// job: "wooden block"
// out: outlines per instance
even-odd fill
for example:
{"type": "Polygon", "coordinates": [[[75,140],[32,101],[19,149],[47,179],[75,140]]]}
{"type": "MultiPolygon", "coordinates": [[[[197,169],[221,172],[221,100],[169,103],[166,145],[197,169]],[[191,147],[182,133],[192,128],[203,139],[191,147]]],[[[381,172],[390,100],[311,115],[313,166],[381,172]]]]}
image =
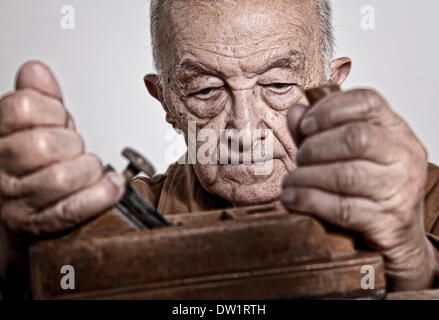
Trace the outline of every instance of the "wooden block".
{"type": "Polygon", "coordinates": [[[330,297],[354,297],[377,298],[385,294],[385,280],[382,257],[376,253],[356,251],[352,239],[340,234],[328,233],[320,223],[310,217],[288,213],[280,206],[274,205],[212,211],[169,216],[175,227],[140,232],[129,230],[115,212],[109,212],[82,230],[63,238],[36,243],[30,250],[32,291],[35,299],[247,299],[278,299],[330,297]],[[63,265],[72,265],[75,270],[75,290],[63,290],[60,285],[60,270],[63,265]],[[365,265],[372,265],[375,271],[375,290],[363,290],[360,285],[362,275],[361,268],[365,265]],[[117,226],[124,230],[121,234],[117,226]],[[107,231],[103,225],[109,226],[107,231]]]}
{"type": "Polygon", "coordinates": [[[397,292],[391,293],[386,295],[386,300],[439,300],[439,290],[425,290],[423,291],[417,291],[401,292],[397,292]]]}

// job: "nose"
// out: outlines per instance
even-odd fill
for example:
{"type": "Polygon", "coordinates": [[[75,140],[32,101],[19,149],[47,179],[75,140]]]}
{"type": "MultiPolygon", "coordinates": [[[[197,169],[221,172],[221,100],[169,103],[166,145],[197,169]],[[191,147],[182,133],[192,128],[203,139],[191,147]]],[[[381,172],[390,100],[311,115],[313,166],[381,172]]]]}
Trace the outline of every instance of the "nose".
{"type": "Polygon", "coordinates": [[[242,89],[233,91],[232,107],[229,121],[227,126],[229,137],[238,143],[241,151],[245,151],[251,148],[254,139],[263,138],[264,130],[261,131],[262,136],[257,137],[254,133],[254,129],[266,129],[263,120],[264,113],[263,108],[260,107],[260,101],[258,101],[258,96],[253,89],[242,89]]]}

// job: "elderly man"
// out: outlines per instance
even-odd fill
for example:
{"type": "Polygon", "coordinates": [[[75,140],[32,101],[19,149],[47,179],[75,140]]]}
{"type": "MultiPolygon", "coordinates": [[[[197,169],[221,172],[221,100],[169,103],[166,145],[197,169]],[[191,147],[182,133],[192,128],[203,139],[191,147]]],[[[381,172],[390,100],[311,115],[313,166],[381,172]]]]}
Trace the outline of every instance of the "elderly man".
{"type": "MultiPolygon", "coordinates": [[[[280,199],[288,209],[307,213],[339,227],[361,234],[365,242],[384,256],[389,283],[397,291],[432,287],[438,267],[438,255],[434,233],[439,233],[436,223],[439,213],[438,168],[428,164],[426,150],[403,119],[393,112],[383,97],[374,90],[364,89],[333,93],[310,108],[303,90],[327,84],[342,84],[350,72],[350,58],[332,60],[333,40],[329,0],[151,0],[151,28],[157,75],[147,75],[144,80],[149,93],[158,100],[166,111],[166,120],[187,137],[207,129],[220,137],[225,130],[236,130],[225,141],[238,144],[238,163],[188,161],[171,165],[166,173],[149,179],[137,178],[135,185],[162,213],[169,214],[272,202],[280,199]],[[270,160],[265,155],[245,164],[242,159],[245,150],[257,143],[264,145],[270,142],[272,153],[270,160]],[[265,174],[257,174],[255,168],[271,160],[271,170],[265,174]],[[251,133],[255,130],[272,132],[272,140],[263,134],[256,139],[251,133]]],[[[96,156],[84,153],[82,140],[63,104],[60,88],[48,68],[37,62],[29,62],[18,71],[15,92],[5,95],[0,102],[0,178],[2,235],[1,248],[1,274],[4,279],[14,274],[14,266],[23,265],[23,254],[30,239],[68,229],[98,214],[118,201],[124,192],[124,180],[116,173],[103,173],[101,162],[96,156]]],[[[219,137],[214,145],[225,144],[219,137]]],[[[202,147],[198,138],[196,149],[202,147]]]]}

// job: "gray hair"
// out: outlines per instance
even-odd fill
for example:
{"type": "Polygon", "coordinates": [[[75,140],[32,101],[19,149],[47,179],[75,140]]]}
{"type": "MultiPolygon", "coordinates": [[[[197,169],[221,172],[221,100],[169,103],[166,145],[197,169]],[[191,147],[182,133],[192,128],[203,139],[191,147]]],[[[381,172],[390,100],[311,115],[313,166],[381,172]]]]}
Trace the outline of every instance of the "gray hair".
{"type": "MultiPolygon", "coordinates": [[[[329,78],[329,68],[331,60],[333,59],[335,43],[332,19],[332,8],[329,0],[315,0],[319,14],[321,34],[321,39],[322,57],[325,69],[325,75],[328,80],[329,78]]],[[[160,41],[164,36],[164,31],[159,29],[159,17],[162,9],[168,0],[151,0],[150,15],[150,26],[152,46],[154,65],[159,77],[160,81],[162,81],[162,75],[161,54],[160,41]]]]}

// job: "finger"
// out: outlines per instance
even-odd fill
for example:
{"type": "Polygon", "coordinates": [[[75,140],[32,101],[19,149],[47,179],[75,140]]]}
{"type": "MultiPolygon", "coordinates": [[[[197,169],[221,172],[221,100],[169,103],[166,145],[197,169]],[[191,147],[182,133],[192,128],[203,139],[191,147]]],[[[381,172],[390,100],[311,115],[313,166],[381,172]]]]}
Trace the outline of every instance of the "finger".
{"type": "Polygon", "coordinates": [[[281,196],[281,200],[285,207],[292,211],[298,211],[310,214],[332,225],[345,229],[358,232],[364,232],[373,223],[376,218],[376,213],[380,211],[376,204],[364,198],[349,197],[343,196],[312,188],[289,188],[284,190],[281,196]]]}
{"type": "Polygon", "coordinates": [[[65,126],[68,115],[61,102],[53,98],[43,95],[32,89],[24,89],[6,96],[0,100],[0,135],[5,135],[16,131],[30,128],[36,126],[65,126]]]}
{"type": "Polygon", "coordinates": [[[299,104],[292,106],[289,110],[287,116],[288,125],[294,141],[297,147],[301,144],[302,140],[304,137],[301,132],[299,126],[302,119],[309,107],[308,107],[304,105],[299,104]]]}
{"type": "Polygon", "coordinates": [[[30,226],[32,233],[37,235],[46,234],[64,231],[86,221],[109,208],[121,199],[123,195],[125,186],[125,180],[122,175],[115,172],[109,172],[96,183],[92,186],[78,192],[66,199],[59,202],[54,206],[43,211],[43,212],[31,215],[30,226]]]}
{"type": "Polygon", "coordinates": [[[352,160],[359,159],[368,160],[383,164],[390,164],[396,162],[405,154],[403,144],[405,143],[398,137],[393,136],[395,132],[363,122],[358,122],[345,125],[313,135],[305,140],[298,151],[296,158],[297,163],[301,165],[308,165],[317,164],[325,162],[352,160]]]}
{"type": "Polygon", "coordinates": [[[385,166],[368,161],[355,161],[312,166],[303,166],[299,167],[286,176],[282,185],[283,189],[294,188],[315,188],[334,193],[359,197],[365,197],[375,201],[385,200],[395,195],[405,183],[404,176],[400,174],[400,170],[395,166],[385,166]]]}
{"type": "Polygon", "coordinates": [[[76,158],[62,162],[57,163],[42,170],[20,179],[16,186],[15,190],[21,194],[17,195],[29,206],[35,209],[39,209],[45,207],[66,196],[97,182],[102,175],[103,169],[101,162],[95,155],[89,154],[84,154],[76,158]]]}
{"type": "Polygon", "coordinates": [[[300,125],[301,133],[307,136],[333,127],[356,121],[368,121],[387,126],[399,124],[401,120],[396,114],[392,112],[387,103],[377,92],[367,89],[357,89],[352,91],[332,93],[314,105],[304,117],[300,125]]]}
{"type": "Polygon", "coordinates": [[[12,175],[21,175],[62,160],[73,158],[83,152],[84,147],[81,137],[74,131],[62,128],[37,128],[24,131],[21,131],[0,139],[0,166],[2,170],[12,175]]]}
{"type": "MultiPolygon", "coordinates": [[[[59,101],[63,104],[63,99],[61,90],[57,80],[50,68],[41,62],[37,61],[28,61],[22,65],[17,73],[15,86],[17,90],[28,88],[36,90],[43,94],[51,97],[59,101]]],[[[67,111],[67,116],[65,126],[71,129],[75,129],[74,121],[67,111]]]]}
{"type": "Polygon", "coordinates": [[[42,93],[42,94],[50,96],[62,102],[62,95],[61,90],[57,81],[54,75],[48,67],[41,62],[37,61],[28,61],[22,65],[17,73],[15,86],[17,90],[27,88],[31,88],[42,93]]]}

